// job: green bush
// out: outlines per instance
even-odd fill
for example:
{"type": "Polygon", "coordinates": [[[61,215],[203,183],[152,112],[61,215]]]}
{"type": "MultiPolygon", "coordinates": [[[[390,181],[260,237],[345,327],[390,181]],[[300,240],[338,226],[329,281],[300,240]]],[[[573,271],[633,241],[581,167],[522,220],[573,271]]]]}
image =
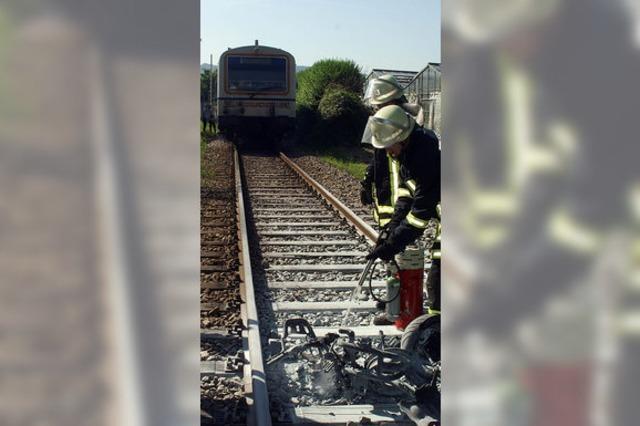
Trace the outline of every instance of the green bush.
{"type": "Polygon", "coordinates": [[[367,111],[362,101],[359,96],[338,86],[329,86],[325,92],[318,105],[318,113],[319,119],[314,126],[313,139],[332,145],[358,145],[368,116],[367,111]]]}
{"type": "Polygon", "coordinates": [[[204,70],[200,75],[200,96],[201,102],[209,102],[210,90],[210,81],[212,84],[211,93],[214,100],[217,96],[217,69],[212,70],[204,70]]]}
{"type": "Polygon", "coordinates": [[[296,106],[296,117],[295,138],[296,144],[302,145],[310,143],[309,136],[312,132],[315,125],[318,120],[317,112],[307,106],[298,104],[296,106]]]}
{"type": "Polygon", "coordinates": [[[340,87],[361,97],[364,81],[364,77],[361,72],[361,68],[352,61],[348,60],[325,59],[315,63],[310,67],[297,74],[298,86],[296,99],[297,103],[316,110],[328,87],[340,87]]]}
{"type": "Polygon", "coordinates": [[[334,120],[344,116],[354,116],[363,112],[364,112],[364,107],[362,102],[358,96],[344,89],[334,86],[327,89],[318,106],[318,113],[323,120],[334,120]]]}
{"type": "Polygon", "coordinates": [[[347,60],[326,59],[316,62],[310,67],[297,74],[298,86],[296,99],[297,109],[296,143],[300,145],[330,146],[341,145],[351,145],[359,143],[361,135],[368,115],[361,100],[364,78],[359,67],[353,61],[347,60]]]}

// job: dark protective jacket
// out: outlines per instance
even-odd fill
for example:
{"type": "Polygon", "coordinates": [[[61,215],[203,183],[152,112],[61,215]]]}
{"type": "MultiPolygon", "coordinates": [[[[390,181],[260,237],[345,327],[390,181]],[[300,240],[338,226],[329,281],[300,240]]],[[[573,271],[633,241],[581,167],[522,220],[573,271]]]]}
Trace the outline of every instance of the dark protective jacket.
{"type": "Polygon", "coordinates": [[[438,217],[437,206],[440,201],[440,189],[441,185],[440,174],[440,152],[438,138],[432,130],[417,127],[410,136],[407,144],[398,158],[400,181],[399,187],[401,192],[408,191],[411,197],[399,197],[396,202],[394,213],[389,225],[390,233],[387,243],[391,245],[396,253],[402,251],[409,244],[413,242],[424,232],[430,219],[438,217]]]}
{"type": "MultiPolygon", "coordinates": [[[[397,161],[390,158],[384,149],[378,149],[374,148],[374,154],[365,172],[365,177],[362,183],[365,188],[372,187],[373,205],[373,217],[377,224],[382,227],[388,224],[392,218],[396,201],[400,198],[406,198],[405,202],[411,202],[412,197],[406,189],[400,189],[399,165],[397,161]]],[[[413,115],[415,111],[406,109],[413,104],[409,104],[404,94],[402,97],[384,105],[397,105],[402,107],[413,115]]],[[[371,135],[365,128],[365,133],[370,139],[371,135]]]]}
{"type": "Polygon", "coordinates": [[[394,209],[392,200],[391,181],[389,161],[388,157],[384,149],[374,149],[373,157],[366,169],[363,185],[372,188],[373,204],[373,217],[377,224],[384,227],[390,220],[393,214],[394,209]]]}

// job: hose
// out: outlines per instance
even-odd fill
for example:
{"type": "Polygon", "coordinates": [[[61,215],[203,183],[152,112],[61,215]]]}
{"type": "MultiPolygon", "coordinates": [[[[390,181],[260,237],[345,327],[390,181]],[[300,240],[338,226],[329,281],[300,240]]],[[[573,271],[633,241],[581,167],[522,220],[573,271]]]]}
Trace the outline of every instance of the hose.
{"type": "MultiPolygon", "coordinates": [[[[400,292],[400,287],[399,285],[395,295],[391,298],[387,300],[380,299],[374,294],[372,286],[373,273],[375,272],[377,265],[375,262],[371,269],[370,267],[368,282],[370,295],[377,302],[386,304],[391,302],[395,300],[399,296],[400,292]]],[[[397,270],[400,270],[398,263],[393,258],[392,261],[395,265],[397,270]]]]}

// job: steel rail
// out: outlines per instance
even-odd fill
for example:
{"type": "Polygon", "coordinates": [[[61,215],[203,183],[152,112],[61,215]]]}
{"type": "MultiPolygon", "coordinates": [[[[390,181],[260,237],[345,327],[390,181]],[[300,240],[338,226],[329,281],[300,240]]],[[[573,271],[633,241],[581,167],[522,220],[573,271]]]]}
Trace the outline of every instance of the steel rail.
{"type": "Polygon", "coordinates": [[[239,242],[238,242],[241,255],[240,262],[240,270],[246,305],[246,331],[249,356],[248,373],[244,376],[250,379],[251,393],[253,401],[249,413],[248,424],[260,426],[271,426],[271,420],[267,386],[260,338],[259,321],[252,275],[244,199],[238,152],[234,146],[234,160],[235,180],[237,199],[237,218],[239,242]]]}
{"type": "MultiPolygon", "coordinates": [[[[372,424],[390,424],[407,425],[412,424],[395,404],[373,404],[371,405],[336,405],[326,406],[316,405],[295,407],[291,406],[284,407],[287,413],[285,417],[295,424],[326,424],[337,425],[362,423],[366,418],[372,424]]],[[[347,221],[349,226],[359,234],[365,237],[371,245],[375,244],[378,234],[373,228],[358,216],[349,208],[284,154],[280,152],[279,157],[289,169],[294,171],[298,178],[304,180],[309,189],[326,202],[328,206],[323,204],[313,209],[304,209],[312,212],[319,208],[324,212],[327,207],[336,212],[347,221]]],[[[274,302],[271,306],[274,312],[305,311],[313,312],[319,310],[335,309],[343,312],[345,302],[323,303],[319,304],[290,302],[274,302]]],[[[381,328],[373,326],[363,330],[357,327],[360,336],[377,336],[381,328]]],[[[335,332],[336,326],[318,327],[318,333],[335,332]]],[[[385,330],[385,335],[399,335],[399,331],[394,326],[392,330],[385,330]]],[[[325,265],[332,270],[345,265],[332,265],[325,265]]],[[[282,243],[288,245],[295,245],[297,241],[289,241],[282,243]]],[[[279,424],[284,419],[274,418],[274,423],[279,424]]],[[[270,210],[282,211],[283,206],[279,207],[270,210]]],[[[272,289],[271,285],[267,282],[268,290],[272,289]]],[[[267,245],[275,245],[275,242],[268,242],[267,245]]],[[[366,310],[371,310],[372,306],[368,306],[366,310]]],[[[333,244],[340,242],[332,240],[333,244]]],[[[278,173],[272,176],[279,177],[278,173]]],[[[251,187],[247,186],[248,193],[251,187]]],[[[310,266],[301,266],[306,269],[310,266]]],[[[290,266],[282,265],[294,269],[290,266]]]]}
{"type": "Polygon", "coordinates": [[[378,237],[378,233],[368,224],[343,203],[339,200],[318,182],[309,175],[299,166],[287,157],[284,153],[280,152],[279,156],[284,162],[307,182],[313,190],[329,203],[338,213],[354,226],[357,232],[367,238],[370,244],[374,245],[378,237]]]}

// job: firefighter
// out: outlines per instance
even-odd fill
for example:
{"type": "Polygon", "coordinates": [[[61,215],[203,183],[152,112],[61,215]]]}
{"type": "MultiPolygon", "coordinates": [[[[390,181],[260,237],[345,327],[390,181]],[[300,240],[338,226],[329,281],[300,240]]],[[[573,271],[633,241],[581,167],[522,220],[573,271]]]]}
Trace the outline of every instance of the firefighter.
{"type": "MultiPolygon", "coordinates": [[[[397,105],[402,107],[407,112],[413,116],[419,126],[424,126],[424,112],[421,106],[417,104],[409,103],[404,94],[404,90],[393,75],[389,74],[385,74],[370,81],[365,92],[364,100],[368,104],[372,106],[375,112],[384,107],[390,105],[397,105]]],[[[362,143],[371,143],[369,134],[369,138],[362,143]]]]}
{"type": "MultiPolygon", "coordinates": [[[[389,262],[393,257],[419,238],[427,227],[430,219],[438,217],[437,208],[440,198],[440,160],[439,141],[434,132],[417,126],[413,117],[402,108],[396,105],[390,105],[379,110],[369,121],[372,133],[372,145],[378,149],[384,149],[389,157],[392,171],[391,176],[396,181],[392,183],[391,188],[397,187],[397,193],[391,195],[395,202],[393,213],[387,225],[388,237],[377,244],[367,256],[367,260],[378,258],[389,262]]],[[[391,323],[383,315],[373,320],[376,325],[391,323]]],[[[439,288],[434,290],[439,294],[439,288]]],[[[439,299],[435,294],[431,296],[439,299]]]]}
{"type": "MultiPolygon", "coordinates": [[[[361,182],[360,198],[363,205],[373,205],[373,216],[376,223],[381,228],[388,224],[392,216],[395,203],[395,197],[398,193],[397,182],[395,188],[391,188],[391,183],[395,181],[391,175],[391,160],[383,149],[374,148],[374,154],[371,161],[366,170],[365,177],[361,182]]],[[[372,106],[375,111],[389,105],[398,105],[413,116],[417,124],[423,126],[424,118],[422,108],[418,105],[409,103],[404,95],[403,90],[393,75],[387,74],[371,80],[365,93],[365,101],[372,106]]],[[[368,122],[362,138],[362,144],[371,144],[371,130],[368,122]]]]}
{"type": "MultiPolygon", "coordinates": [[[[372,205],[372,214],[375,222],[381,230],[387,227],[391,219],[397,199],[403,197],[405,203],[411,203],[411,196],[408,190],[400,190],[400,181],[398,167],[393,168],[392,161],[384,149],[374,148],[372,158],[365,172],[365,177],[361,182],[360,198],[363,205],[372,205]]],[[[386,74],[370,81],[365,92],[364,100],[370,106],[374,113],[387,105],[398,105],[413,116],[417,124],[421,126],[424,121],[423,111],[421,105],[408,103],[402,88],[394,76],[390,74],[386,74]]],[[[363,144],[371,144],[371,129],[368,121],[362,139],[363,144]]],[[[367,290],[363,290],[358,297],[362,300],[366,300],[369,296],[367,290]]]]}

